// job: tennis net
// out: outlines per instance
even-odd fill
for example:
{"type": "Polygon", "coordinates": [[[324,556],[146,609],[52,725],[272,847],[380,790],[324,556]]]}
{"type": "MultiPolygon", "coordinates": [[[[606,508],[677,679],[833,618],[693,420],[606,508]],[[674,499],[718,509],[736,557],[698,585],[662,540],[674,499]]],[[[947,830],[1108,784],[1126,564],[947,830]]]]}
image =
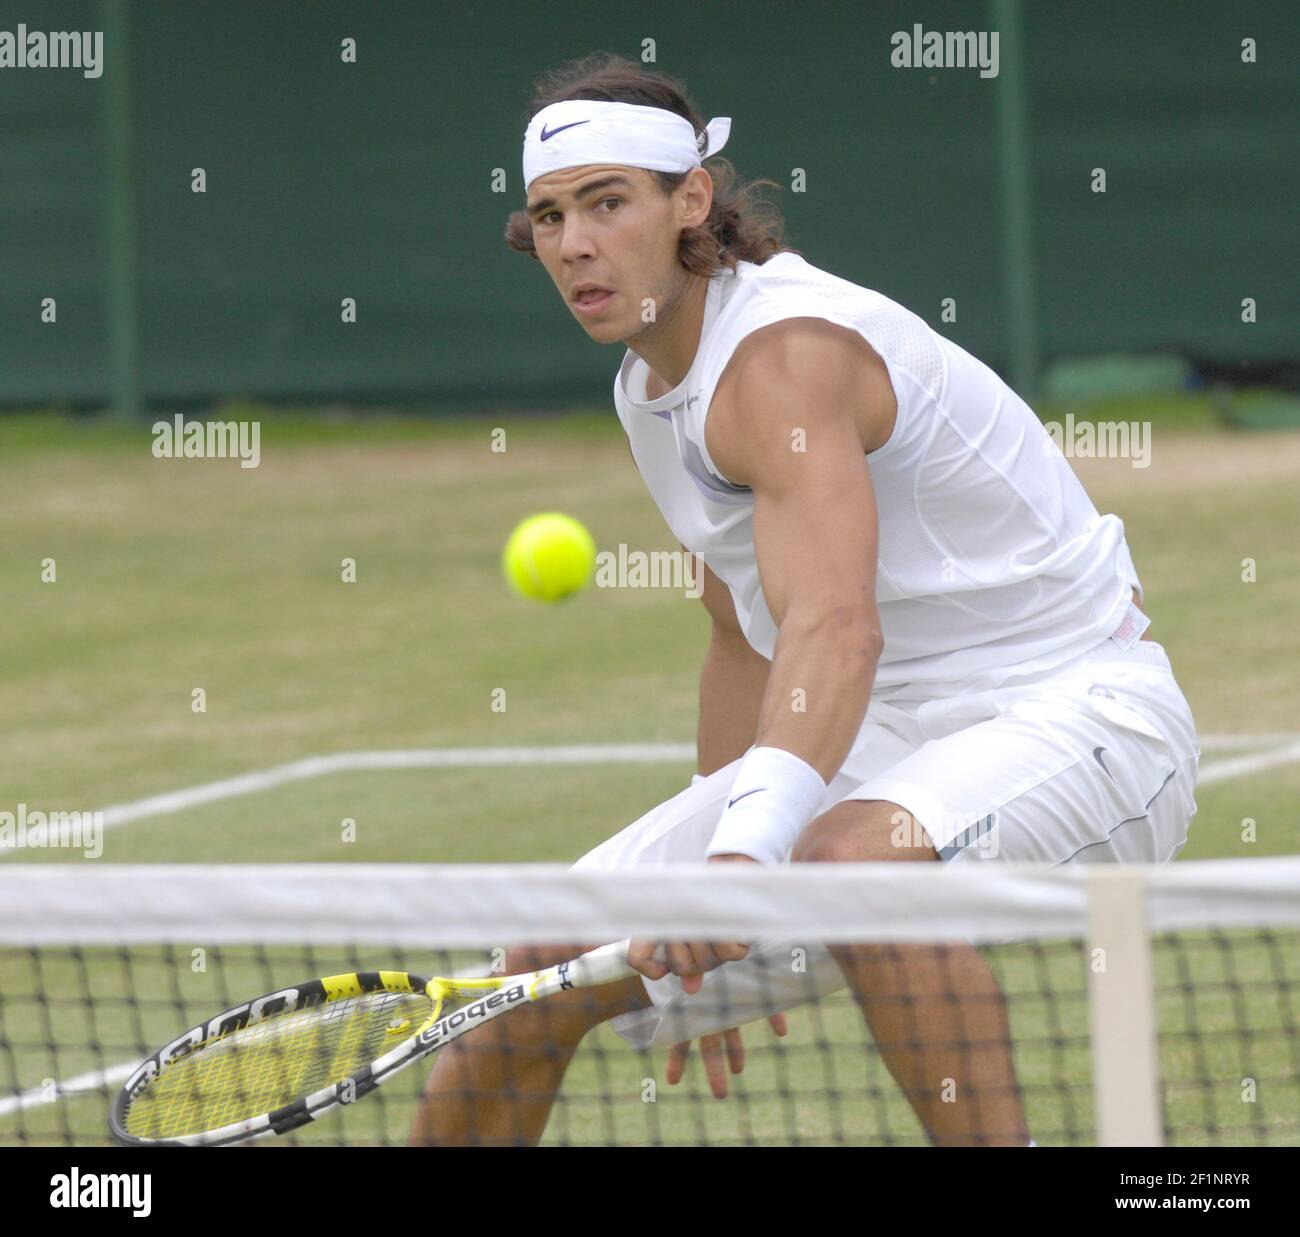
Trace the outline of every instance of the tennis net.
{"type": "MultiPolygon", "coordinates": [[[[113,1097],[141,1060],[192,1026],[240,1002],[319,976],[387,968],[429,975],[509,973],[523,948],[562,950],[622,939],[753,941],[749,961],[718,968],[701,993],[574,1034],[576,998],[593,1003],[609,988],[564,995],[571,1005],[513,1012],[457,1042],[455,1063],[439,1067],[438,1136],[467,1142],[530,1141],[559,1066],[581,1037],[540,1137],[553,1145],[928,1145],[936,1141],[1015,1141],[1021,1128],[1040,1145],[1295,1145],[1300,1131],[1300,860],[1181,863],[1158,869],[810,865],[776,870],[705,867],[602,872],[545,866],[303,865],[22,865],[0,869],[0,1145],[90,1146],[111,1142],[106,1115],[113,1097]],[[682,1037],[744,1024],[745,1066],[716,1100],[696,1050],[679,1085],[667,1085],[668,1048],[682,1037]],[[836,959],[857,968],[860,1009],[836,959]],[[788,1033],[777,1036],[763,1016],[785,1009],[788,1033]]],[[[406,1143],[434,1060],[424,1059],[357,1103],[262,1144],[392,1145],[406,1143]]]]}

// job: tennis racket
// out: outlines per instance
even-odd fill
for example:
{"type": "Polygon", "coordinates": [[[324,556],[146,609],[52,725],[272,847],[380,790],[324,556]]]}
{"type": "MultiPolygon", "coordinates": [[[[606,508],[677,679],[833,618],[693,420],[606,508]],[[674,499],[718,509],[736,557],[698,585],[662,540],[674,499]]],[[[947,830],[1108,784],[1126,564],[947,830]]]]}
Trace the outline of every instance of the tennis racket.
{"type": "Polygon", "coordinates": [[[531,973],[491,978],[426,977],[401,971],[354,972],[313,980],[268,994],[225,1011],[183,1033],[149,1057],[131,1075],[111,1106],[110,1125],[113,1136],[124,1145],[224,1146],[290,1132],[374,1090],[423,1057],[505,1012],[561,992],[613,982],[637,974],[627,963],[628,939],[589,951],[575,959],[531,973]],[[448,1000],[468,1002],[444,1013],[448,1000]]]}

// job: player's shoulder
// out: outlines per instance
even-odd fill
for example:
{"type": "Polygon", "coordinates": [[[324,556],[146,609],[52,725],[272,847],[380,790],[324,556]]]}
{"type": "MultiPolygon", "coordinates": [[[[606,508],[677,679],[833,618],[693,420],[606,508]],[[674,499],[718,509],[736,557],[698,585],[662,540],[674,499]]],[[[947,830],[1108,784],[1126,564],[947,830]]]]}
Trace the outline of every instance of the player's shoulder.
{"type": "Polygon", "coordinates": [[[898,408],[886,364],[855,323],[880,295],[814,267],[797,254],[783,252],[762,265],[741,264],[728,306],[732,311],[725,348],[714,363],[721,367],[712,394],[705,433],[709,448],[716,442],[725,456],[731,439],[753,439],[765,429],[779,436],[793,426],[804,427],[847,415],[856,425],[865,450],[871,451],[889,438],[898,408]]]}
{"type": "Polygon", "coordinates": [[[819,318],[782,319],[754,332],[735,353],[715,391],[705,428],[706,446],[723,475],[736,480],[750,473],[754,453],[787,455],[791,433],[838,433],[850,429],[867,454],[889,440],[898,410],[885,364],[857,332],[819,318]]]}
{"type": "Polygon", "coordinates": [[[713,363],[720,387],[742,381],[762,387],[785,381],[821,388],[847,379],[877,355],[858,325],[883,299],[879,294],[812,265],[794,251],[784,251],[759,264],[740,262],[724,295],[726,302],[713,337],[713,363]]]}
{"type": "Polygon", "coordinates": [[[864,349],[871,349],[858,331],[828,319],[814,316],[798,316],[783,318],[757,326],[738,342],[722,375],[735,380],[743,375],[747,380],[763,382],[790,378],[803,381],[823,381],[843,371],[851,370],[864,349]]]}
{"type": "Polygon", "coordinates": [[[751,410],[764,406],[783,407],[802,416],[809,410],[849,409],[862,403],[893,402],[888,372],[880,356],[857,330],[822,317],[787,317],[756,328],[737,344],[717,384],[713,404],[735,404],[751,410]]]}

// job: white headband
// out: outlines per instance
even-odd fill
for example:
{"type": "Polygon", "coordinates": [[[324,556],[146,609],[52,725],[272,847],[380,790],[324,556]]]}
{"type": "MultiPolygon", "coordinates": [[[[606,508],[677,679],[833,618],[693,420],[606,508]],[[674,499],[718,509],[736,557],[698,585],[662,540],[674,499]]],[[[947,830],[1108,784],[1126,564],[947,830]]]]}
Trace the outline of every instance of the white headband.
{"type": "Polygon", "coordinates": [[[673,173],[685,172],[721,150],[729,137],[731,118],[715,118],[706,126],[704,150],[700,149],[692,124],[680,115],[661,108],[626,103],[589,100],[567,100],[548,105],[532,118],[524,135],[523,172],[526,192],[536,178],[562,169],[589,164],[615,164],[673,173]]]}

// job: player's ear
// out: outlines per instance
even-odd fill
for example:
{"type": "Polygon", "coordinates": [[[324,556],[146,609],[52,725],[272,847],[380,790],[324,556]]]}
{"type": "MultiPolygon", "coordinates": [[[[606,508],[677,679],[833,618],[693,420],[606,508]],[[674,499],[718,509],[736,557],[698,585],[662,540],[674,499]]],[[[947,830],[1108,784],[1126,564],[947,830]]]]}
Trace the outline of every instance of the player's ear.
{"type": "Polygon", "coordinates": [[[680,224],[684,227],[702,227],[708,218],[711,208],[713,193],[713,182],[708,172],[701,167],[694,167],[687,172],[686,178],[678,188],[681,204],[680,224]]]}

